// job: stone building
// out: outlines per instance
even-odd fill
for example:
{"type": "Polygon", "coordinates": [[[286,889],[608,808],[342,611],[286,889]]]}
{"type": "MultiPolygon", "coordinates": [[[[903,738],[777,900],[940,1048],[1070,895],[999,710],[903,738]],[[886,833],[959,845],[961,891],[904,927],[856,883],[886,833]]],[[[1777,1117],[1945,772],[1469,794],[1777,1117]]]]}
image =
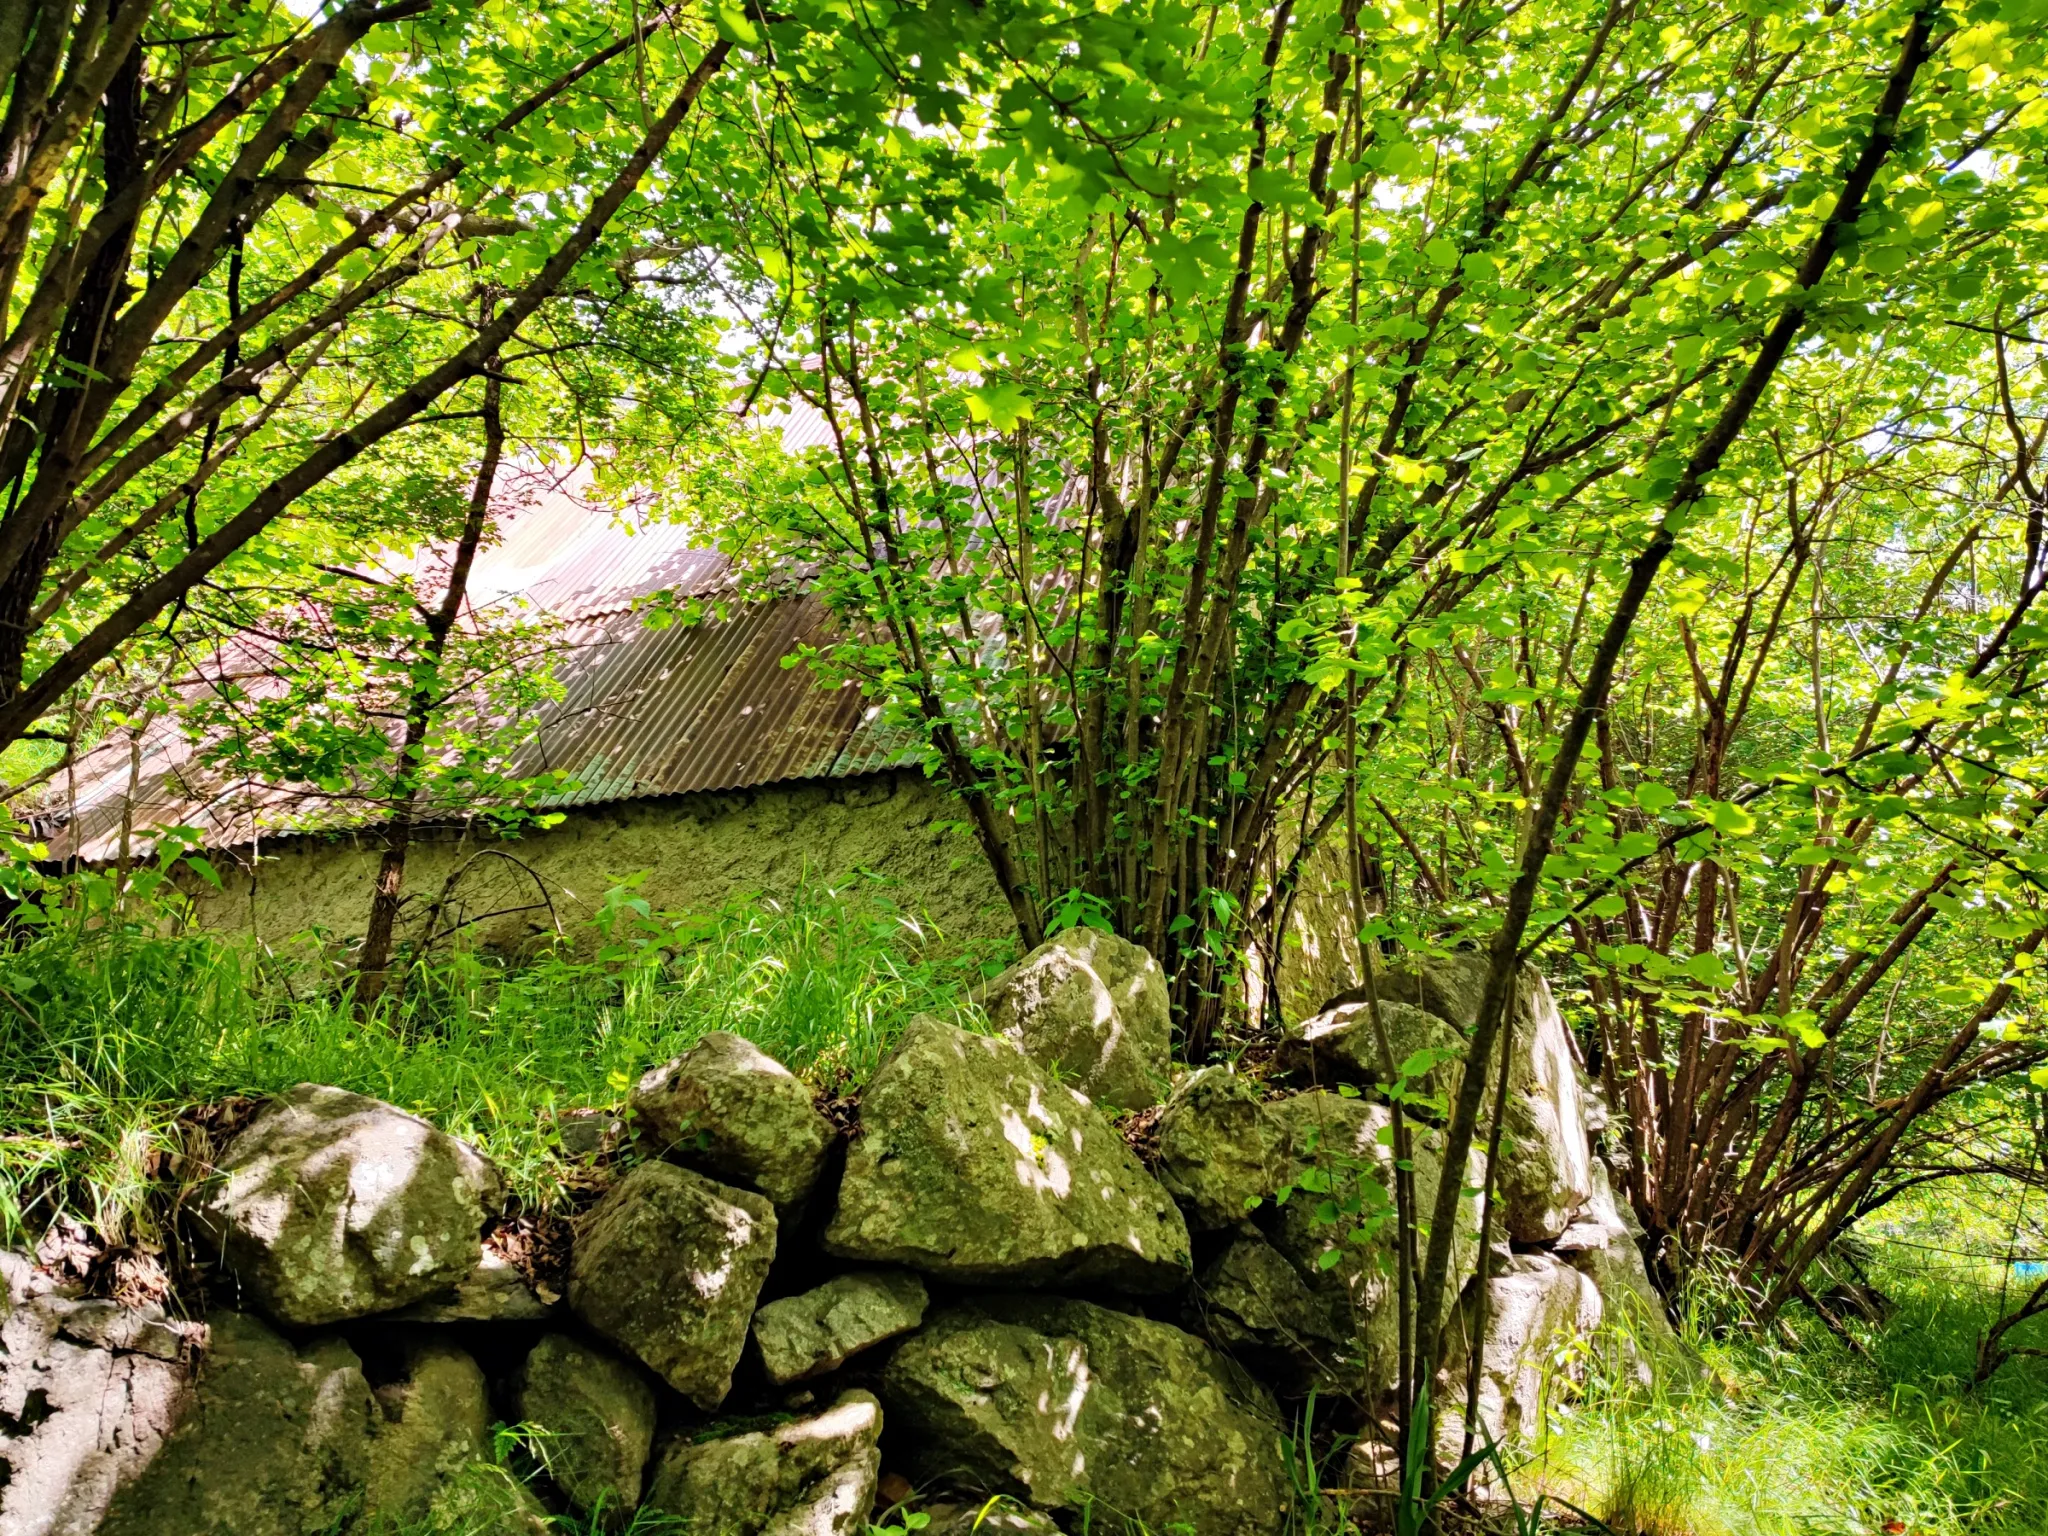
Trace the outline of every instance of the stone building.
{"type": "MultiPolygon", "coordinates": [[[[853,684],[833,687],[786,657],[829,634],[832,621],[818,598],[797,588],[756,596],[737,589],[730,562],[673,524],[632,525],[556,487],[531,496],[500,521],[501,537],[479,557],[469,589],[476,612],[518,610],[551,622],[560,642],[552,663],[563,694],[510,764],[515,776],[559,770],[569,786],[544,801],[560,821],[505,838],[477,815],[443,813],[417,835],[407,867],[410,924],[445,897],[440,921],[493,948],[512,952],[555,929],[581,936],[608,891],[628,880],[656,909],[703,911],[749,896],[879,874],[900,906],[929,918],[949,945],[998,942],[1013,931],[1007,908],[957,810],[853,684]],[[655,627],[645,601],[658,593],[712,603],[715,618],[655,627]]],[[[52,781],[36,820],[53,862],[109,865],[145,854],[165,828],[190,827],[223,881],[219,891],[194,883],[200,922],[252,934],[273,949],[344,946],[362,932],[382,846],[382,830],[369,805],[212,766],[188,722],[174,712],[159,716],[135,739],[117,733],[52,781]]]]}

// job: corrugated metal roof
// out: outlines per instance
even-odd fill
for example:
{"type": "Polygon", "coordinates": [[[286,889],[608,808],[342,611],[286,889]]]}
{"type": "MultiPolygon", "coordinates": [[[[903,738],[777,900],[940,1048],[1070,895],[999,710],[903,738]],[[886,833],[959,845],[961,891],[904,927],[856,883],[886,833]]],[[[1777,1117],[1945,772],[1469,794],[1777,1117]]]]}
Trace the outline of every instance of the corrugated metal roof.
{"type": "MultiPolygon", "coordinates": [[[[504,537],[477,559],[470,592],[478,611],[515,603],[547,612],[568,625],[554,668],[565,695],[510,766],[520,778],[560,769],[573,783],[553,801],[564,806],[695,791],[742,789],[808,778],[846,776],[916,761],[916,742],[881,727],[877,711],[853,686],[827,687],[806,665],[782,665],[801,645],[823,643],[834,623],[818,598],[798,589],[749,601],[738,591],[726,556],[691,544],[687,530],[664,524],[638,526],[553,488],[511,514],[504,537]],[[667,589],[685,596],[730,598],[703,622],[652,628],[638,600],[667,589]]],[[[159,716],[144,732],[135,758],[127,735],[103,744],[53,782],[35,820],[53,858],[103,862],[118,857],[125,818],[138,851],[159,827],[194,826],[207,847],[226,847],[293,832],[362,824],[369,814],[361,799],[335,800],[311,786],[270,784],[228,776],[201,763],[202,749],[175,713],[159,716]]],[[[224,674],[265,670],[263,652],[247,641],[213,663],[224,674]]],[[[188,695],[212,686],[201,675],[185,682],[188,695]]]]}

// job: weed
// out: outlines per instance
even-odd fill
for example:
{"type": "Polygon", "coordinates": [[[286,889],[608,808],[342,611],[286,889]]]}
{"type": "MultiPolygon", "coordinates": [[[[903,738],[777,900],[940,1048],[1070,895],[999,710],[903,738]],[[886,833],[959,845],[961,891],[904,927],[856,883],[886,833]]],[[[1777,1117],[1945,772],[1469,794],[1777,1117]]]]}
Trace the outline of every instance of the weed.
{"type": "Polygon", "coordinates": [[[2030,1536],[2048,1528],[2048,1372],[2034,1358],[2014,1361],[1984,1389],[1970,1387],[1977,1335],[1996,1315],[1995,1277],[1988,1269],[1929,1265],[1922,1255],[1893,1250],[1909,1262],[1879,1265],[1878,1278],[1896,1308],[1882,1325],[1859,1329],[1868,1359],[1851,1352],[1809,1316],[1794,1313],[1780,1332],[1738,1327],[1691,1335],[1719,1389],[1647,1392],[1623,1376],[1595,1380],[1579,1404],[1566,1411],[1524,1481],[1580,1503],[1621,1536],[2030,1536]]]}
{"type": "Polygon", "coordinates": [[[715,1029],[743,1034],[827,1091],[866,1077],[910,1016],[923,1010],[973,1025],[968,963],[930,960],[930,932],[871,880],[846,888],[809,884],[782,900],[744,900],[709,915],[631,912],[631,932],[615,921],[598,962],[551,954],[517,970],[460,954],[415,979],[371,1020],[356,1020],[345,996],[292,996],[243,944],[203,932],[169,930],[158,911],[61,913],[0,958],[0,1241],[15,1241],[65,1212],[111,1243],[153,1241],[154,1175],[177,1141],[172,1121],[187,1106],[317,1081],[369,1094],[421,1114],[493,1155],[529,1204],[550,1205],[560,1195],[559,1163],[543,1131],[560,1109],[619,1104],[639,1074],[715,1029]]]}

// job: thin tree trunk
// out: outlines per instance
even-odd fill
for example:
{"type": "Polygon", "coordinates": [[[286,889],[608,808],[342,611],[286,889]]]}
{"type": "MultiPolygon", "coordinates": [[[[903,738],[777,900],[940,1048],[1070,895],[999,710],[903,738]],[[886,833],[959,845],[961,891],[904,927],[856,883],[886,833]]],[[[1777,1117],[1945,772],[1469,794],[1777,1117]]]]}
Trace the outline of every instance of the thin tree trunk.
{"type": "MultiPolygon", "coordinates": [[[[1791,295],[1740,383],[1692,455],[1647,546],[1631,561],[1627,580],[1587,672],[1579,698],[1560,734],[1548,781],[1531,819],[1520,862],[1489,957],[1485,990],[1467,1060],[1481,1064],[1491,1057],[1547,856],[1588,735],[1604,710],[1613,672],[1644,600],[1676,540],[1678,527],[1744,428],[1805,323],[1812,294],[1831,264],[1844,232],[1860,218],[1866,194],[1898,139],[1900,118],[1919,69],[1930,53],[1934,7],[1914,13],[1860,154],[1799,269],[1791,295]]],[[[1467,1068],[1452,1114],[1417,1302],[1418,1391],[1427,1391],[1436,1374],[1462,1180],[1457,1176],[1470,1152],[1480,1116],[1486,1074],[1467,1068]]]]}
{"type": "Polygon", "coordinates": [[[491,496],[502,456],[501,380],[495,356],[486,365],[483,406],[484,448],[441,604],[428,618],[422,669],[417,673],[408,700],[402,741],[396,758],[389,801],[389,823],[358,963],[354,1002],[358,1018],[366,1018],[373,1012],[387,989],[397,916],[401,905],[405,869],[416,818],[426,740],[441,700],[441,662],[466,598],[467,584],[480,541],[489,521],[491,496]]]}

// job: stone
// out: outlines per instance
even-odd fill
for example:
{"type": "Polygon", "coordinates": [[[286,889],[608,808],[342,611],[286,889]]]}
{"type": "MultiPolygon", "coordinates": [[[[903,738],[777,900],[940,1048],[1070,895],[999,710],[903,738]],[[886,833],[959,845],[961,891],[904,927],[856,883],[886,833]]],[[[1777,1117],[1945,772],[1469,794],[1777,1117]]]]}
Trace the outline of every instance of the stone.
{"type": "Polygon", "coordinates": [[[844,1274],[811,1291],[764,1305],[753,1318],[753,1332],[768,1378],[779,1386],[830,1372],[861,1351],[912,1330],[922,1322],[928,1302],[925,1286],[915,1275],[898,1269],[844,1274]]]}
{"type": "Polygon", "coordinates": [[[471,1466],[488,1458],[492,1416],[486,1382],[476,1362],[464,1351],[439,1338],[415,1336],[403,1344],[404,1377],[373,1390],[378,1415],[373,1419],[364,1507],[369,1517],[399,1526],[420,1526],[434,1515],[444,1488],[461,1480],[471,1466]]]}
{"type": "Polygon", "coordinates": [[[560,1112],[556,1120],[556,1139],[563,1157],[587,1161],[598,1157],[614,1149],[623,1137],[626,1122],[606,1110],[594,1108],[578,1108],[560,1112]]]}
{"type": "Polygon", "coordinates": [[[1012,1044],[919,1016],[908,1025],[897,1048],[866,1087],[861,1098],[861,1133],[850,1144],[836,1211],[822,1238],[826,1251],[848,1259],[906,1267],[951,1281],[1024,1285],[1096,1283],[1139,1294],[1172,1290],[1190,1274],[1189,1236],[1178,1209],[1091,1102],[1053,1080],[1012,1044]]]}
{"type": "MultiPolygon", "coordinates": [[[[1275,1057],[1280,1071],[1311,1075],[1320,1083],[1348,1083],[1383,1087],[1390,1086],[1380,1055],[1369,1002],[1342,1002],[1297,1024],[1288,1031],[1275,1057]]],[[[1412,1004],[1381,998],[1380,1015],[1397,1077],[1407,1065],[1421,1068],[1410,1081],[1410,1090],[1448,1101],[1460,1074],[1467,1040],[1451,1023],[1412,1004]],[[1430,1061],[1417,1060],[1419,1052],[1430,1052],[1430,1061]]]]}
{"type": "Polygon", "coordinates": [[[1162,969],[1146,950],[1112,934],[1074,927],[1057,935],[987,984],[981,1000],[993,1026],[1034,1060],[1095,1101],[1118,1109],[1140,1110],[1158,1102],[1169,1080],[1170,1023],[1168,990],[1162,969]]]}
{"type": "Polygon", "coordinates": [[[145,1467],[115,1495],[98,1536],[309,1536],[343,1528],[363,1500],[370,1473],[372,1432],[380,1415],[355,1353],[339,1339],[326,1338],[298,1349],[251,1316],[230,1311],[212,1313],[193,1403],[145,1467]]]}
{"type": "Polygon", "coordinates": [[[334,1088],[302,1083],[269,1104],[229,1146],[195,1213],[247,1298],[280,1323],[311,1327],[394,1309],[455,1286],[476,1265],[481,1228],[502,1204],[503,1184],[494,1166],[467,1145],[389,1104],[334,1088]]]}
{"type": "MultiPolygon", "coordinates": [[[[1488,1281],[1485,1326],[1478,1353],[1478,1423],[1474,1437],[1475,1448],[1490,1440],[1505,1449],[1533,1443],[1540,1434],[1546,1409],[1560,1402],[1583,1376],[1583,1353],[1572,1348],[1593,1335],[1601,1320],[1601,1299],[1593,1283],[1578,1271],[1545,1254],[1512,1254],[1496,1258],[1488,1281]]],[[[1462,1449],[1478,1285],[1472,1282],[1444,1331],[1444,1362],[1437,1389],[1439,1453],[1454,1462],[1462,1449]]]]}
{"type": "Polygon", "coordinates": [[[855,1390],[842,1395],[826,1413],[766,1430],[698,1443],[676,1442],[663,1453],[649,1484],[645,1507],[681,1519],[686,1530],[719,1536],[862,1536],[874,1498],[880,1460],[877,1444],[883,1416],[874,1396],[855,1390]]]}
{"type": "Polygon", "coordinates": [[[657,1411],[653,1390],[631,1366],[566,1336],[552,1333],[535,1345],[523,1363],[515,1383],[514,1400],[520,1423],[532,1427],[534,1451],[557,1488],[581,1513],[601,1509],[618,1516],[630,1515],[640,1502],[643,1476],[652,1448],[657,1411]]]}
{"type": "MultiPolygon", "coordinates": [[[[1506,1233],[1514,1242],[1533,1245],[1553,1242],[1592,1196],[1590,1139],[1574,1050],[1546,979],[1526,966],[1518,979],[1508,1105],[1496,1195],[1506,1233]]],[[[1462,1038],[1475,1028],[1484,992],[1487,961],[1484,955],[1465,953],[1424,959],[1380,977],[1380,998],[1417,1006],[1452,1025],[1462,1038]]],[[[1326,1005],[1325,1013],[1363,1001],[1362,990],[1355,989],[1326,1005]]],[[[1445,1094],[1456,1093],[1456,1071],[1447,1076],[1445,1094]]]]}
{"type": "Polygon", "coordinates": [[[1200,1228],[1223,1228],[1242,1220],[1254,1203],[1271,1196],[1285,1179],[1284,1132],[1251,1082],[1224,1066],[1209,1066],[1190,1073],[1169,1098],[1157,1121],[1157,1179],[1178,1202],[1191,1223],[1200,1228]]]}
{"type": "Polygon", "coordinates": [[[1287,1517],[1288,1490],[1277,1409],[1263,1389],[1212,1347],[1175,1327],[1082,1301],[1010,1294],[949,1308],[900,1346],[883,1372],[881,1390],[897,1439],[910,1451],[920,1475],[982,1493],[1008,1493],[1056,1516],[1103,1525],[1109,1516],[1197,1536],[1249,1536],[1281,1530],[1287,1517]]]}
{"type": "Polygon", "coordinates": [[[996,1496],[970,1503],[941,1503],[927,1507],[928,1523],[921,1528],[920,1536],[1062,1536],[1058,1526],[1047,1516],[1007,1497],[996,1496]]]}
{"type": "Polygon", "coordinates": [[[126,1309],[104,1302],[78,1302],[48,1293],[25,1261],[7,1264],[8,1301],[0,1322],[0,1536],[88,1536],[99,1529],[117,1490],[140,1474],[187,1411],[193,1397],[194,1345],[203,1328],[166,1322],[156,1308],[126,1309]]]}
{"type": "MultiPolygon", "coordinates": [[[[1330,1308],[1331,1327],[1344,1343],[1338,1353],[1302,1359],[1319,1389],[1377,1399],[1398,1380],[1396,1238],[1393,1149],[1390,1143],[1391,1113],[1385,1107],[1317,1089],[1274,1104],[1273,1111],[1285,1124],[1293,1182],[1314,1174],[1322,1190],[1301,1193],[1264,1215],[1269,1238],[1312,1292],[1330,1308]],[[1332,1204],[1338,1213],[1333,1221],[1322,1218],[1332,1204]]],[[[1425,1220],[1434,1203],[1441,1171],[1440,1132],[1411,1124],[1416,1196],[1425,1220]]],[[[1452,1249],[1452,1274],[1459,1278],[1474,1272],[1480,1201],[1468,1197],[1459,1202],[1459,1223],[1452,1249]]],[[[1467,1161],[1465,1188],[1483,1185],[1484,1155],[1475,1148],[1467,1161]]]]}
{"type": "Polygon", "coordinates": [[[141,1353],[162,1361],[178,1361],[186,1356],[192,1335],[197,1331],[193,1325],[174,1323],[165,1318],[160,1307],[149,1305],[130,1307],[108,1300],[61,1302],[54,1298],[48,1304],[58,1319],[58,1330],[66,1339],[111,1351],[141,1353]]]}
{"type": "Polygon", "coordinates": [[[643,1135],[678,1160],[754,1189],[784,1208],[802,1200],[817,1182],[835,1135],[833,1127],[816,1108],[811,1090],[787,1068],[746,1039],[727,1032],[709,1032],[680,1057],[643,1075],[631,1094],[631,1111],[643,1135]]]}
{"type": "Polygon", "coordinates": [[[1288,1259],[1253,1229],[1236,1237],[1203,1273],[1195,1289],[1192,1309],[1202,1334],[1259,1374],[1296,1390],[1336,1376],[1348,1341],[1331,1298],[1312,1289],[1288,1259]]]}
{"type": "Polygon", "coordinates": [[[596,1332],[628,1351],[699,1408],[713,1410],[723,1401],[745,1341],[756,1301],[776,1250],[777,1218],[769,1200],[665,1163],[645,1163],[619,1180],[585,1219],[576,1240],[568,1293],[569,1306],[596,1332]]]}
{"type": "Polygon", "coordinates": [[[1575,1053],[1546,979],[1526,969],[1518,993],[1523,1010],[1511,1059],[1510,1089],[1497,1196],[1508,1235],[1518,1243],[1545,1243],[1558,1237],[1593,1196],[1592,1155],[1575,1053]]]}
{"type": "Polygon", "coordinates": [[[1631,1376],[1639,1387],[1648,1388],[1658,1381],[1675,1390],[1703,1375],[1703,1364],[1674,1330],[1662,1296],[1649,1276],[1633,1211],[1615,1197],[1605,1163],[1597,1156],[1592,1163],[1594,1194],[1587,1206],[1551,1247],[1553,1255],[1589,1278],[1601,1297],[1601,1331],[1597,1344],[1616,1368],[1614,1374],[1631,1376]]]}
{"type": "Polygon", "coordinates": [[[533,1322],[548,1319],[554,1307],[537,1295],[517,1266],[488,1246],[481,1246],[477,1263],[452,1289],[390,1313],[390,1321],[437,1323],[480,1321],[533,1322]]]}

